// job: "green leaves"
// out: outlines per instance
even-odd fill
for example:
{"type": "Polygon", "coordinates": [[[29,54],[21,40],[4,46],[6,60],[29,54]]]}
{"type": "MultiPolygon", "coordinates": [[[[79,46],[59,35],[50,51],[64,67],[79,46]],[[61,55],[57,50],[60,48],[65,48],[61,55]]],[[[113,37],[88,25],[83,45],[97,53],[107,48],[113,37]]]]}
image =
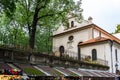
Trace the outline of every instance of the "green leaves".
{"type": "Polygon", "coordinates": [[[7,17],[8,16],[9,18],[13,18],[12,17],[15,11],[16,7],[15,2],[17,1],[15,0],[1,0],[0,3],[1,7],[5,13],[7,17]]]}
{"type": "Polygon", "coordinates": [[[120,24],[118,24],[116,28],[115,33],[119,33],[120,31],[120,24]]]}
{"type": "Polygon", "coordinates": [[[49,53],[52,49],[52,38],[51,38],[53,30],[57,29],[61,23],[67,24],[66,23],[68,22],[67,15],[68,17],[68,13],[73,13],[77,10],[76,9],[81,13],[79,6],[75,4],[73,0],[2,0],[0,1],[1,9],[2,9],[1,12],[3,14],[0,14],[1,17],[0,18],[2,20],[0,24],[1,24],[2,27],[0,27],[1,30],[4,31],[4,35],[3,33],[0,33],[2,36],[6,37],[5,41],[3,41],[3,39],[0,40],[7,44],[27,46],[29,43],[29,46],[33,49],[34,49],[34,45],[36,49],[42,51],[46,51],[49,53]]]}

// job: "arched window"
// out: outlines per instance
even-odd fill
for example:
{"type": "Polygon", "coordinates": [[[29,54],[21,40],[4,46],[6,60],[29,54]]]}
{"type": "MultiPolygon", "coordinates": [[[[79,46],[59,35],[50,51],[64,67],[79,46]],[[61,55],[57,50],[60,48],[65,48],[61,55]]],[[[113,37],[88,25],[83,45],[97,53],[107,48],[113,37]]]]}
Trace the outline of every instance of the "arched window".
{"type": "Polygon", "coordinates": [[[97,53],[96,49],[93,49],[92,52],[92,61],[98,60],[97,59],[97,53]]]}
{"type": "Polygon", "coordinates": [[[71,21],[71,27],[74,27],[74,21],[71,21]]]}
{"type": "Polygon", "coordinates": [[[60,56],[62,56],[64,52],[64,46],[60,46],[59,48],[60,56]]]}

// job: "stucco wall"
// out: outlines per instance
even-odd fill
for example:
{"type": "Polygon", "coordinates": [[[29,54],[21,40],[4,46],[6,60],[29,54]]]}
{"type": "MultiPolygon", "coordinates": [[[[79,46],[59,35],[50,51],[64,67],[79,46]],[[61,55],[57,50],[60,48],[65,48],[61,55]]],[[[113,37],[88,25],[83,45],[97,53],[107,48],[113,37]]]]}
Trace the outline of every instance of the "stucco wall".
{"type": "Polygon", "coordinates": [[[109,43],[100,44],[92,45],[94,44],[90,45],[84,46],[79,47],[81,48],[81,54],[84,55],[92,56],[92,49],[96,49],[97,51],[97,58],[100,59],[108,61],[108,66],[110,67],[109,72],[114,73],[116,72],[116,67],[115,66],[117,62],[118,66],[118,70],[120,70],[120,45],[114,42],[112,46],[112,54],[111,51],[111,44],[109,43]],[[117,48],[117,55],[118,61],[116,61],[116,56],[115,51],[117,48]]]}
{"type": "Polygon", "coordinates": [[[107,50],[107,44],[105,43],[103,44],[99,44],[91,45],[83,46],[79,47],[81,48],[81,54],[86,55],[92,56],[92,50],[95,49],[96,49],[97,53],[97,58],[104,60],[106,60],[106,58],[107,54],[106,56],[107,50]]]}
{"type": "MultiPolygon", "coordinates": [[[[107,38],[111,38],[109,37],[105,34],[104,35],[104,31],[103,33],[99,33],[101,32],[97,30],[92,28],[88,28],[88,29],[78,31],[78,32],[67,33],[67,34],[56,36],[53,37],[53,52],[57,53],[58,55],[59,53],[59,48],[60,46],[64,46],[65,50],[65,53],[63,54],[68,54],[70,56],[74,57],[78,57],[78,43],[80,42],[84,42],[89,40],[93,38],[99,37],[99,36],[107,38]],[[68,39],[69,36],[74,36],[74,38],[71,44],[71,47],[68,39]]],[[[109,71],[115,73],[116,70],[115,65],[117,63],[118,65],[118,69],[120,69],[120,45],[117,44],[119,43],[114,43],[112,46],[112,52],[111,50],[111,46],[110,42],[106,42],[108,43],[94,44],[85,46],[81,46],[81,54],[86,55],[92,56],[91,55],[92,49],[96,49],[97,51],[97,58],[100,59],[108,61],[108,66],[110,66],[110,67],[109,71]],[[115,49],[117,49],[117,51],[118,63],[117,61],[116,63],[115,49]]],[[[83,26],[91,24],[92,23],[90,23],[87,21],[84,22],[80,24],[76,22],[74,22],[74,26],[77,26],[66,30],[65,30],[63,26],[62,26],[56,31],[55,31],[53,35],[58,34],[60,33],[69,31],[76,28],[83,27],[83,26]]],[[[74,19],[70,19],[69,22],[70,23],[72,21],[74,21],[74,19]]]]}
{"type": "Polygon", "coordinates": [[[53,52],[56,52],[57,49],[58,51],[60,46],[64,46],[65,49],[67,54],[71,55],[69,56],[77,57],[78,55],[77,50],[78,52],[78,47],[77,46],[79,42],[83,42],[88,40],[92,38],[91,33],[92,33],[92,29],[90,27],[89,29],[78,31],[80,32],[76,32],[64,35],[60,36],[57,37],[57,36],[53,38],[53,45],[54,49],[53,47],[53,52]],[[74,38],[72,42],[72,48],[69,48],[69,44],[68,41],[69,43],[68,37],[70,36],[74,36],[74,38]],[[71,54],[68,53],[69,51],[70,53],[71,54]]]}
{"type": "MultiPolygon", "coordinates": [[[[100,31],[99,31],[95,29],[93,29],[93,37],[95,38],[100,36],[100,31]]],[[[110,38],[108,36],[102,33],[101,32],[101,37],[110,38]]]]}
{"type": "Polygon", "coordinates": [[[112,49],[112,53],[113,65],[113,71],[114,73],[116,71],[116,67],[115,66],[117,62],[118,68],[119,71],[120,69],[120,45],[118,45],[118,44],[114,42],[113,45],[112,49]],[[117,50],[117,57],[118,61],[116,61],[116,57],[115,50],[117,50]]]}

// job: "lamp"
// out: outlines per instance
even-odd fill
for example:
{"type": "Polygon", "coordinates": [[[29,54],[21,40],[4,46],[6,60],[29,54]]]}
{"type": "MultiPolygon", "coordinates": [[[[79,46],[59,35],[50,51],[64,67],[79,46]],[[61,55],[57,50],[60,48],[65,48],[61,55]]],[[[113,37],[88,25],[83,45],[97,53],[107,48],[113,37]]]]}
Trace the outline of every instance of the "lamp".
{"type": "Polygon", "coordinates": [[[116,62],[115,66],[116,70],[116,75],[118,72],[118,64],[116,62]]]}

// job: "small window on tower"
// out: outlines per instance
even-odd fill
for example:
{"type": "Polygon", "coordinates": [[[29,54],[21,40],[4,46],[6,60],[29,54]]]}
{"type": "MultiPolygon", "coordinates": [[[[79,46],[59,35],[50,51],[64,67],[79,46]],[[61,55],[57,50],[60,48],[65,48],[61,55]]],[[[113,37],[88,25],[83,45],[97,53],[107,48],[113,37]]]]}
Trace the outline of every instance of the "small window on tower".
{"type": "Polygon", "coordinates": [[[71,27],[74,27],[74,21],[71,21],[71,27]]]}

